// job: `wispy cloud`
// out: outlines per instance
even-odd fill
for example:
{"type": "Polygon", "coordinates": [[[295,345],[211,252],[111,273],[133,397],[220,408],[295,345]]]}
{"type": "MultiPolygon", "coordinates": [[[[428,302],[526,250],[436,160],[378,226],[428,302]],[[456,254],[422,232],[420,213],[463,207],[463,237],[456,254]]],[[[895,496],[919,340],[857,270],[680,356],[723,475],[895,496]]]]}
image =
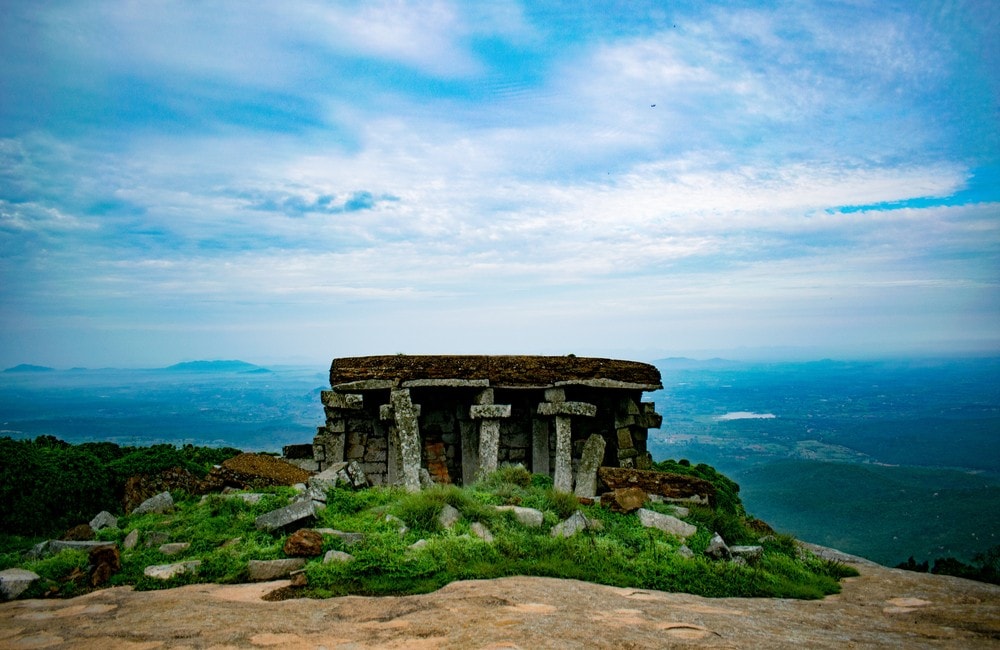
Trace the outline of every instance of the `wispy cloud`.
{"type": "Polygon", "coordinates": [[[1000,342],[991,321],[1000,303],[1000,193],[994,180],[1000,137],[988,119],[998,82],[989,52],[989,29],[1000,13],[977,5],[940,12],[908,4],[793,3],[772,7],[661,7],[639,3],[620,15],[579,7],[444,2],[300,3],[290,6],[178,3],[10,3],[3,8],[0,82],[13,100],[0,106],[0,322],[0,359],[38,361],[55,335],[98,339],[133,322],[143,331],[204,332],[196,323],[224,323],[234,315],[270,324],[306,346],[323,345],[322,329],[359,333],[355,351],[479,350],[484,337],[496,348],[544,351],[606,349],[608,335],[644,341],[640,347],[710,348],[791,343],[849,351],[877,348],[887,328],[909,332],[891,337],[914,349],[967,332],[972,340],[1000,342]],[[937,304],[933,319],[921,303],[937,304]]]}

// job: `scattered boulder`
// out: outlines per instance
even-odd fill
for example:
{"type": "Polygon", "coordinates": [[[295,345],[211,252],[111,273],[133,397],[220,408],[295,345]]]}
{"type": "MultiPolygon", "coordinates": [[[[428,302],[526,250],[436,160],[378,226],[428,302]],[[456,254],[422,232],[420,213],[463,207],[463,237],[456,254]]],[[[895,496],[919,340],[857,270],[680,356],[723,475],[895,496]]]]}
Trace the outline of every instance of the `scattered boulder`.
{"type": "Polygon", "coordinates": [[[678,549],[677,553],[682,557],[689,559],[695,557],[694,552],[686,545],[681,545],[678,549]]]}
{"type": "Polygon", "coordinates": [[[628,487],[624,488],[618,488],[601,496],[601,505],[615,512],[624,513],[632,512],[643,507],[648,499],[646,492],[642,488],[636,487],[628,487]]]}
{"type": "Polygon", "coordinates": [[[305,558],[291,558],[287,559],[267,560],[264,561],[254,560],[249,561],[248,566],[248,579],[255,582],[272,580],[287,577],[293,572],[298,570],[304,567],[306,562],[305,558]]]}
{"type": "Polygon", "coordinates": [[[113,545],[92,548],[89,554],[89,561],[88,580],[91,587],[98,587],[107,583],[111,577],[121,569],[120,553],[117,547],[113,545]]]}
{"type": "Polygon", "coordinates": [[[603,460],[606,444],[605,438],[598,434],[593,434],[586,439],[577,472],[574,492],[577,497],[592,498],[596,496],[597,484],[597,472],[603,460]]]}
{"type": "MultiPolygon", "coordinates": [[[[348,562],[354,559],[354,556],[345,552],[334,550],[330,550],[324,555],[323,564],[328,564],[334,562],[348,562]]],[[[411,548],[416,545],[415,543],[411,548]]],[[[420,540],[426,542],[425,540],[420,540]]]]}
{"type": "Polygon", "coordinates": [[[294,503],[259,516],[255,519],[255,525],[258,530],[273,531],[315,516],[315,509],[314,502],[308,500],[294,503]]]}
{"type": "Polygon", "coordinates": [[[428,543],[426,539],[421,539],[406,547],[410,550],[417,550],[427,547],[428,543]]]}
{"type": "Polygon", "coordinates": [[[473,522],[470,526],[470,531],[472,535],[488,543],[492,543],[494,539],[493,535],[486,526],[479,522],[473,522]]]}
{"type": "Polygon", "coordinates": [[[100,547],[115,546],[114,542],[94,540],[47,540],[34,545],[31,549],[25,553],[25,558],[31,560],[36,560],[60,553],[64,550],[81,550],[89,553],[92,549],[100,547]]]}
{"type": "Polygon", "coordinates": [[[443,528],[450,529],[461,519],[461,512],[457,509],[449,504],[445,504],[443,507],[441,512],[438,517],[438,521],[443,528]]]}
{"type": "Polygon", "coordinates": [[[714,486],[709,482],[696,477],[678,474],[618,467],[601,467],[598,471],[599,478],[611,489],[630,487],[637,487],[649,494],[659,495],[669,499],[687,500],[708,503],[714,506],[716,493],[714,486]]]}
{"type": "Polygon", "coordinates": [[[287,538],[283,547],[285,554],[291,557],[316,557],[322,554],[323,538],[319,532],[309,529],[300,529],[287,538]]]}
{"type": "Polygon", "coordinates": [[[167,580],[189,572],[196,572],[201,563],[200,559],[192,561],[162,565],[157,565],[149,566],[144,569],[144,575],[151,578],[162,580],[167,580]]]}
{"type": "Polygon", "coordinates": [[[117,528],[117,518],[108,511],[102,511],[92,519],[89,523],[90,528],[97,531],[107,528],[117,528]]]}
{"type": "Polygon", "coordinates": [[[684,539],[696,533],[697,527],[672,516],[659,513],[647,509],[641,508],[637,512],[640,523],[645,527],[650,528],[655,528],[684,539]]]}
{"type": "Polygon", "coordinates": [[[763,547],[758,545],[736,545],[729,547],[729,551],[734,558],[741,559],[752,565],[761,559],[763,555],[763,547]]]}
{"type": "Polygon", "coordinates": [[[604,528],[600,521],[589,519],[579,510],[567,519],[552,528],[550,534],[554,537],[571,537],[583,529],[599,530],[604,528]]]}
{"type": "Polygon", "coordinates": [[[159,552],[165,555],[175,555],[181,553],[190,547],[190,542],[176,542],[174,543],[166,543],[161,545],[158,549],[159,552]]]}
{"type": "Polygon", "coordinates": [[[719,560],[726,560],[731,559],[732,555],[730,550],[721,536],[716,532],[711,539],[704,553],[708,558],[719,560]]]}
{"type": "Polygon", "coordinates": [[[129,550],[133,549],[137,545],[139,537],[139,531],[136,529],[134,529],[128,533],[123,541],[122,545],[125,550],[129,550]]]}
{"type": "Polygon", "coordinates": [[[540,527],[544,519],[544,514],[537,509],[517,506],[506,505],[502,506],[493,506],[497,511],[508,511],[513,513],[518,522],[527,527],[540,527]]]}
{"type": "Polygon", "coordinates": [[[166,512],[172,511],[174,504],[170,491],[166,491],[149,498],[144,501],[132,510],[132,514],[147,514],[151,513],[162,514],[166,512]]]}
{"type": "Polygon", "coordinates": [[[24,592],[36,581],[40,579],[40,576],[28,570],[17,568],[11,568],[0,571],[0,600],[12,600],[18,597],[24,592]]]}
{"type": "Polygon", "coordinates": [[[289,486],[298,483],[305,483],[309,480],[311,473],[284,460],[265,454],[243,453],[228,459],[211,471],[209,475],[210,479],[224,485],[242,489],[272,486],[289,486]]]}
{"type": "Polygon", "coordinates": [[[61,538],[62,540],[71,541],[87,541],[94,540],[95,536],[95,532],[89,524],[80,524],[66,531],[61,538]]]}

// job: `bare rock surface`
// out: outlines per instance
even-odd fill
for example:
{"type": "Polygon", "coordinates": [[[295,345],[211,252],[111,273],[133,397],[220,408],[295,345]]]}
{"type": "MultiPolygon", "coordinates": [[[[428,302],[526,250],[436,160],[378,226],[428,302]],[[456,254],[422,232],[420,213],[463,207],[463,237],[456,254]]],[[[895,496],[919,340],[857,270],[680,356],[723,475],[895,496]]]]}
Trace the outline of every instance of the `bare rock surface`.
{"type": "Polygon", "coordinates": [[[0,604],[0,648],[138,648],[167,650],[185,648],[463,648],[635,648],[644,647],[729,648],[1000,648],[1000,587],[949,577],[891,569],[850,558],[862,576],[845,580],[842,593],[819,601],[730,598],[718,599],[543,578],[514,577],[497,580],[457,582],[431,594],[401,597],[345,597],[326,600],[264,601],[262,596],[290,584],[289,580],[245,585],[194,585],[173,589],[138,593],[127,587],[110,588],[68,600],[27,600],[0,604]]]}

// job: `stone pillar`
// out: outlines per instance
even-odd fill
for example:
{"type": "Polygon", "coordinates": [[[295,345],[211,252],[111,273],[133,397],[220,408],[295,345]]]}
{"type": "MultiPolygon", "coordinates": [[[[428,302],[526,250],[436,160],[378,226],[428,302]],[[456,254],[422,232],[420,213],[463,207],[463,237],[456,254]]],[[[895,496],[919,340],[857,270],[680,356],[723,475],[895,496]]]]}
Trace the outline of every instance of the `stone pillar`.
{"type": "Polygon", "coordinates": [[[532,419],[532,472],[536,474],[550,475],[551,471],[550,463],[549,444],[549,421],[545,419],[532,419]]]}
{"type": "Polygon", "coordinates": [[[395,439],[402,478],[402,483],[407,491],[414,492],[420,490],[421,451],[418,420],[420,413],[420,406],[412,403],[409,389],[393,389],[390,394],[390,404],[380,406],[380,417],[384,420],[390,420],[394,423],[392,435],[395,439]]]}
{"type": "Polygon", "coordinates": [[[479,468],[479,431],[478,424],[472,421],[463,418],[459,423],[461,439],[462,469],[462,479],[463,485],[471,485],[474,481],[479,468]]]}
{"type": "Polygon", "coordinates": [[[471,419],[480,421],[479,426],[479,466],[476,478],[484,476],[496,470],[498,462],[500,430],[500,419],[510,417],[512,410],[511,405],[499,405],[493,403],[494,397],[493,389],[489,388],[480,392],[476,398],[476,404],[471,406],[469,414],[471,419]]]}
{"type": "Polygon", "coordinates": [[[596,497],[598,468],[602,465],[606,444],[604,437],[598,434],[591,434],[585,444],[577,473],[575,488],[575,494],[579,497],[591,498],[596,497]]]}
{"type": "Polygon", "coordinates": [[[546,399],[560,399],[560,401],[550,401],[540,403],[537,411],[540,416],[554,416],[555,422],[556,444],[556,464],[553,478],[555,490],[563,492],[572,492],[573,487],[572,462],[572,441],[571,416],[595,417],[597,410],[595,405],[582,402],[561,401],[565,399],[563,389],[550,389],[546,391],[546,399]]]}

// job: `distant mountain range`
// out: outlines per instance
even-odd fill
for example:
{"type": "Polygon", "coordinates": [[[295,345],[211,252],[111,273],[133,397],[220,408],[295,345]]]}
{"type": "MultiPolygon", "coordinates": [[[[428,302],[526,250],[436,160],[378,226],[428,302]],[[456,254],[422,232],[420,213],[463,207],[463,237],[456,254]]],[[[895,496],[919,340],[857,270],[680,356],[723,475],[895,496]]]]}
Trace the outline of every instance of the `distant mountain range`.
{"type": "MultiPolygon", "coordinates": [[[[239,360],[195,360],[197,361],[182,362],[163,368],[153,369],[174,372],[219,373],[251,373],[258,374],[271,373],[272,371],[267,368],[239,360]]],[[[28,364],[21,364],[4,370],[3,373],[30,373],[55,372],[55,368],[44,366],[28,364]]],[[[86,368],[75,367],[70,371],[86,371],[86,368]]]]}
{"type": "Polygon", "coordinates": [[[266,368],[242,361],[238,360],[196,360],[198,361],[182,362],[167,367],[163,370],[171,371],[194,372],[207,372],[218,373],[222,372],[237,373],[267,373],[271,371],[266,368]]]}
{"type": "Polygon", "coordinates": [[[55,370],[54,368],[29,364],[18,364],[20,365],[5,369],[3,373],[25,373],[46,372],[50,372],[55,370]]]}

